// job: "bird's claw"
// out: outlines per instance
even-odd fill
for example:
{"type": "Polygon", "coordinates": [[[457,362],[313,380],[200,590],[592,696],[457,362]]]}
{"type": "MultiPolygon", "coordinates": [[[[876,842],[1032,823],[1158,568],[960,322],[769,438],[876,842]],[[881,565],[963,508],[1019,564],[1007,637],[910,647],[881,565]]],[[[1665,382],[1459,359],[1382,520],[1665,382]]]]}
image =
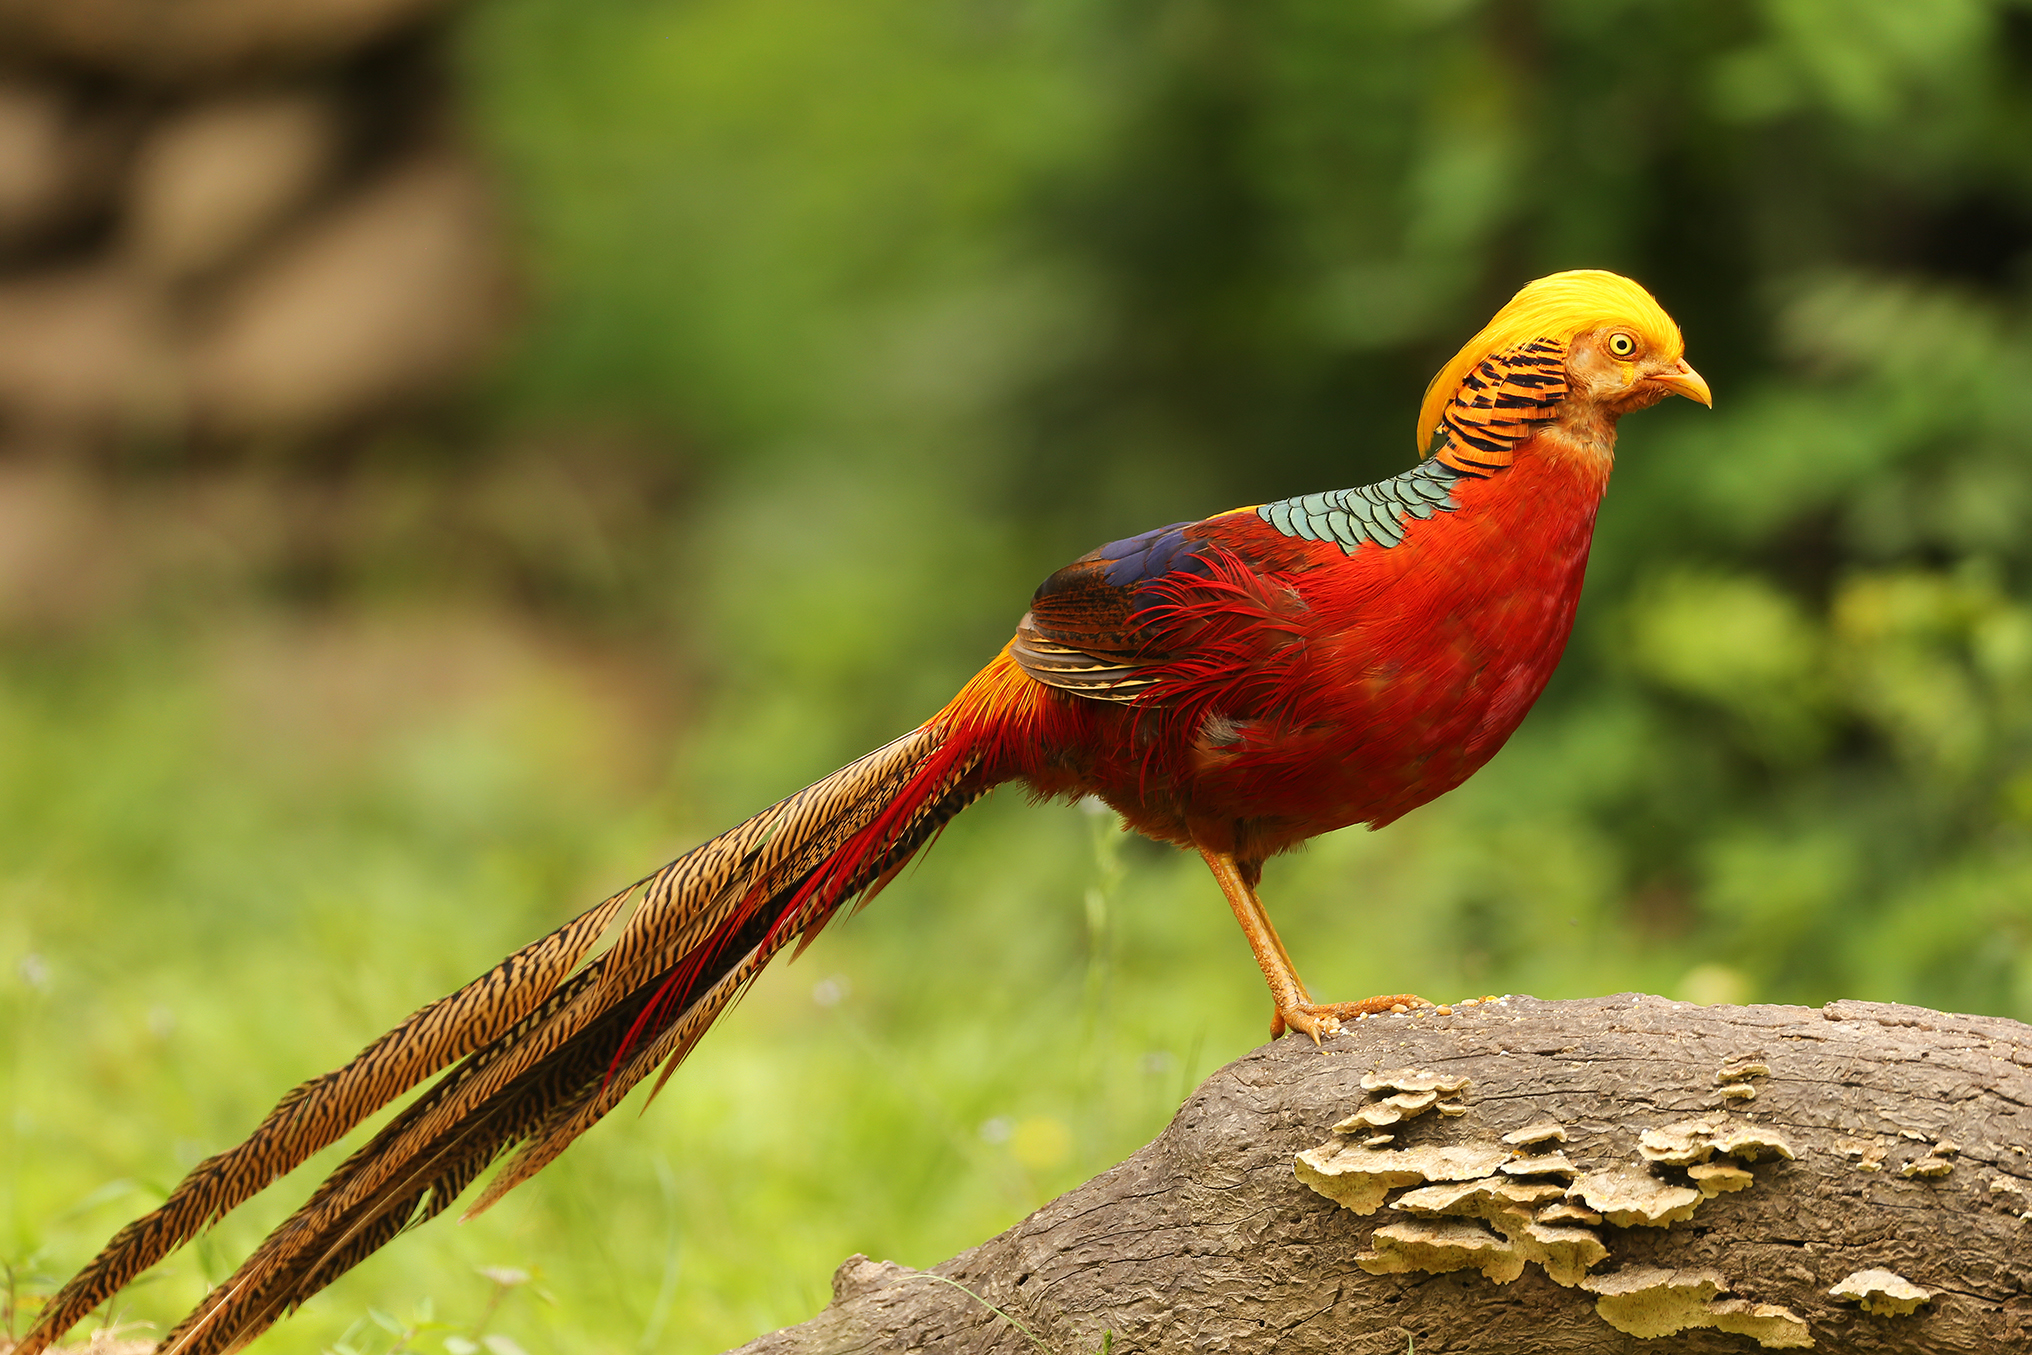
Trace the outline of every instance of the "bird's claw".
{"type": "Polygon", "coordinates": [[[1433,1005],[1415,994],[1392,994],[1372,997],[1356,1002],[1321,1004],[1295,1004],[1280,1007],[1275,1011],[1271,1025],[1272,1038],[1280,1037],[1288,1031],[1297,1031],[1310,1035],[1317,1046],[1325,1038],[1338,1033],[1342,1022],[1366,1016],[1396,1012],[1401,1013],[1433,1005]]]}

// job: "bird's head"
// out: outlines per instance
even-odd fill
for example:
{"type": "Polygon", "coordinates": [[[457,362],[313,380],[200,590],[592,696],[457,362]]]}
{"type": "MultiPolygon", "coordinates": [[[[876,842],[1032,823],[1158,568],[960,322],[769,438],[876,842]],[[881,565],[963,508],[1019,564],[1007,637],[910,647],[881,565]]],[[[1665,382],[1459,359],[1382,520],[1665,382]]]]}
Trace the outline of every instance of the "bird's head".
{"type": "Polygon", "coordinates": [[[1424,398],[1418,425],[1418,445],[1422,455],[1461,384],[1487,359],[1541,341],[1563,354],[1566,386],[1564,401],[1578,417],[1612,425],[1619,416],[1677,393],[1711,407],[1711,394],[1705,380],[1686,363],[1680,329],[1644,288],[1624,276],[1601,270],[1574,270],[1550,275],[1525,285],[1433,379],[1424,398]]]}

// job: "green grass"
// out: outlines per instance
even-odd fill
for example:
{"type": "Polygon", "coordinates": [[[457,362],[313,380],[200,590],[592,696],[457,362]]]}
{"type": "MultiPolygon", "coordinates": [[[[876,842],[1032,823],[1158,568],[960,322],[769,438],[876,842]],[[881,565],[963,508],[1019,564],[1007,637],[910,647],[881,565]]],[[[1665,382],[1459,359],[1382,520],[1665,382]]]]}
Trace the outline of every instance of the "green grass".
{"type": "MultiPolygon", "coordinates": [[[[46,1280],[67,1272],[200,1157],[241,1136],[277,1095],[578,906],[719,826],[679,822],[594,673],[511,629],[403,624],[286,636],[236,635],[12,665],[0,680],[0,719],[9,734],[0,876],[5,1114],[0,1141],[0,1257],[46,1280]]],[[[1085,895],[1102,880],[1093,816],[1011,800],[975,811],[893,895],[760,983],[645,1116],[620,1112],[544,1176],[474,1225],[433,1224],[370,1263],[269,1338],[271,1350],[386,1349],[418,1314],[465,1333],[498,1294],[481,1267],[521,1268],[537,1280],[508,1294],[487,1325],[526,1348],[716,1350],[817,1310],[837,1262],[856,1250],[926,1265],[995,1231],[1154,1135],[1200,1071],[1252,1044],[1265,1019],[1255,977],[1212,888],[1139,851],[1128,882],[1093,913],[1085,895]],[[1166,896],[1184,880],[1196,895],[1181,934],[1165,935],[1166,896]],[[1227,964],[1164,965],[1213,937],[1227,964]]],[[[117,1320],[169,1321],[307,1189],[330,1152],[120,1299],[117,1320]]]]}
{"type": "MultiPolygon", "coordinates": [[[[685,716],[652,652],[600,647],[486,611],[366,612],[314,622],[246,612],[170,639],[140,627],[11,651],[0,670],[0,1254],[32,1300],[203,1157],[239,1139],[288,1086],[336,1064],[409,1011],[734,817],[688,807],[717,801],[722,776],[764,799],[793,789],[826,755],[760,739],[775,762],[736,756],[745,721],[772,724],[732,693],[685,716]]],[[[1198,862],[1117,831],[1112,817],[1003,792],[968,813],[872,908],[837,924],[800,961],[771,969],[644,1114],[638,1096],[501,1207],[468,1226],[443,1218],[389,1247],[266,1338],[272,1352],[487,1348],[489,1355],[599,1350],[716,1351],[816,1312],[837,1263],[855,1251],[925,1267],[983,1239],[1148,1142],[1201,1077],[1264,1039],[1268,1001],[1240,934],[1198,862]]],[[[1840,954],[1865,996],[1945,1002],[1964,990],[1931,978],[1925,955],[1981,935],[1995,881],[1971,876],[1966,914],[1932,909],[1920,948],[1903,913],[1860,918],[1847,938],[1810,926],[1793,942],[1758,896],[1688,932],[1666,933],[1627,897],[1619,850],[1596,811],[1663,767],[1635,715],[1600,706],[1567,717],[1545,712],[1470,786],[1381,833],[1341,832],[1270,868],[1264,892],[1314,991],[1333,996],[1414,989],[1440,1000],[1507,990],[1562,997],[1627,989],[1818,1001],[1845,990],[1756,968],[1765,937],[1840,954]],[[1868,961],[1901,935],[1906,962],[1868,961]]],[[[309,1189],[341,1144],[122,1295],[109,1321],[171,1322],[309,1189]]],[[[1811,841],[1743,845],[1767,894],[1818,898],[1811,841]]]]}
{"type": "MultiPolygon", "coordinates": [[[[1,819],[0,1256],[46,1290],[202,1156],[237,1140],[289,1085],[339,1062],[395,1020],[606,891],[724,824],[692,821],[675,808],[711,769],[644,745],[636,730],[659,713],[615,698],[615,663],[528,628],[479,616],[433,615],[319,623],[233,622],[183,640],[106,641],[0,667],[1,819]]],[[[1198,863],[1117,832],[1111,817],[1002,794],[970,812],[869,911],[837,925],[801,960],[771,970],[643,1115],[632,1101],[534,1182],[472,1225],[439,1220],[387,1249],[268,1337],[268,1350],[384,1350],[495,1335],[528,1350],[716,1351],[822,1307],[833,1267],[853,1251],[926,1266],[990,1235],[1154,1137],[1199,1077],[1263,1039],[1268,1004],[1243,941],[1198,863]],[[535,1277],[505,1290],[482,1272],[491,1266],[535,1277]]],[[[1630,973],[1633,948],[1601,915],[1583,846],[1495,840],[1492,852],[1436,852],[1475,807],[1470,801],[1379,835],[1340,834],[1269,873],[1272,904],[1316,988],[1348,996],[1417,986],[1441,998],[1514,986],[1582,993],[1630,973]],[[1506,922],[1500,954],[1460,944],[1474,890],[1451,876],[1520,871],[1543,906],[1506,922]]],[[[333,1149],[122,1296],[113,1320],[169,1322],[308,1189],[333,1149]]]]}

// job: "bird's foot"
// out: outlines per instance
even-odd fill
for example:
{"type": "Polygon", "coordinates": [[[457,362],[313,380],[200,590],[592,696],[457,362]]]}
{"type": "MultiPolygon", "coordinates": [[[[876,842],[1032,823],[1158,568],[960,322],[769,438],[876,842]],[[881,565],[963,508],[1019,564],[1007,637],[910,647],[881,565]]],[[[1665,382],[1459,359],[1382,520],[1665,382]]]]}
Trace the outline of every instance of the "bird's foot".
{"type": "Polygon", "coordinates": [[[1337,1033],[1342,1022],[1366,1016],[1431,1007],[1431,1003],[1413,993],[1374,996],[1357,1002],[1321,1004],[1296,1004],[1277,1008],[1271,1026],[1273,1039],[1293,1030],[1309,1034],[1317,1045],[1323,1037],[1337,1033]]]}

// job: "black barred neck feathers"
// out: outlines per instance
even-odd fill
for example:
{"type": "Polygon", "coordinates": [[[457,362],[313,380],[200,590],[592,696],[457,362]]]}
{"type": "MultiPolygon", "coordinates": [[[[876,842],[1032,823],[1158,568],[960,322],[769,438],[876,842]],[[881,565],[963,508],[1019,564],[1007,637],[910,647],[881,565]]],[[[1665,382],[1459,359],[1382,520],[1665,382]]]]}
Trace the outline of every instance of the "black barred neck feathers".
{"type": "Polygon", "coordinates": [[[1513,464],[1518,446],[1558,419],[1555,410],[1567,393],[1565,345],[1550,339],[1540,339],[1488,356],[1467,373],[1440,416],[1432,458],[1463,475],[1485,477],[1513,464]]]}

